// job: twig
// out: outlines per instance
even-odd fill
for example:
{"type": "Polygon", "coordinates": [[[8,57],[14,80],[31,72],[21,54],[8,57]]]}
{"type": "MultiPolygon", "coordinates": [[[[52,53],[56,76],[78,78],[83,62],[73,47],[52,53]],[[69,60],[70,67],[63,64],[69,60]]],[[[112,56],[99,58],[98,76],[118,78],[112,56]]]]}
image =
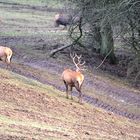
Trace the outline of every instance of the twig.
{"type": "Polygon", "coordinates": [[[101,66],[109,55],[111,52],[112,50],[112,48],[104,58],[103,60],[98,67],[96,67],[97,70],[100,66],[101,68],[101,66]]]}

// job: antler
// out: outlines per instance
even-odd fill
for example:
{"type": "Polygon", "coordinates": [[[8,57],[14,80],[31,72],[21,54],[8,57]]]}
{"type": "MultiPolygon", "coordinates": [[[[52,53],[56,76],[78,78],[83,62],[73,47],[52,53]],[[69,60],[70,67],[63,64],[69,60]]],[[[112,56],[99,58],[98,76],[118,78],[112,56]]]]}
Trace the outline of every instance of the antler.
{"type": "Polygon", "coordinates": [[[79,56],[75,53],[73,53],[73,56],[70,52],[71,59],[72,57],[73,63],[74,63],[76,67],[76,71],[82,70],[86,70],[79,67],[81,67],[85,64],[85,60],[84,62],[81,62],[81,59],[82,55],[79,56]],[[76,62],[75,58],[76,59],[77,57],[77,64],[76,62]]]}

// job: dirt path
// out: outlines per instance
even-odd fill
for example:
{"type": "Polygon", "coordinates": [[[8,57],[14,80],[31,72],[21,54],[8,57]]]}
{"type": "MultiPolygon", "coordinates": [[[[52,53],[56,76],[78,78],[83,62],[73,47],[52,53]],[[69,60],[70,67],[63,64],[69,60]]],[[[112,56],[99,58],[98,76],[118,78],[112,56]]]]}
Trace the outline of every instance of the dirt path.
{"type": "MultiPolygon", "coordinates": [[[[140,116],[139,112],[135,112],[133,113],[128,109],[131,105],[136,109],[140,107],[140,95],[138,90],[132,90],[128,88],[119,86],[111,83],[111,81],[107,81],[103,78],[101,79],[96,75],[86,75],[86,80],[84,84],[84,93],[90,93],[86,91],[86,89],[90,89],[91,94],[92,90],[98,92],[96,93],[100,95],[99,96],[87,94],[84,94],[84,101],[95,106],[102,108],[106,110],[126,117],[132,119],[140,120],[140,116]],[[108,97],[109,103],[107,100],[103,100],[100,96],[104,97],[108,97]],[[116,104],[113,103],[115,99],[116,104]],[[110,102],[112,98],[113,100],[112,102],[110,102]]],[[[64,65],[57,64],[57,63],[52,60],[48,61],[38,61],[34,59],[35,60],[30,61],[25,59],[23,64],[23,62],[14,63],[17,61],[15,59],[12,67],[12,71],[19,74],[36,80],[42,83],[48,84],[53,86],[62,91],[65,91],[65,88],[60,78],[61,73],[64,68],[64,65]]],[[[78,95],[76,91],[73,92],[74,96],[78,95]]]]}
{"type": "MultiPolygon", "coordinates": [[[[87,76],[86,78],[85,85],[84,83],[85,88],[90,89],[94,91],[95,89],[98,93],[102,93],[102,95],[111,96],[109,97],[113,98],[119,102],[127,103],[127,104],[136,106],[138,109],[140,106],[140,93],[137,89],[136,91],[129,89],[125,87],[119,87],[115,85],[114,85],[109,81],[105,81],[104,79],[100,79],[95,76],[97,75],[91,76],[85,75],[87,76]]],[[[131,119],[140,119],[140,114],[136,114],[130,113],[124,110],[124,108],[122,109],[118,108],[118,107],[100,100],[100,98],[95,98],[94,96],[90,96],[85,94],[84,96],[84,100],[88,103],[89,103],[98,107],[100,107],[107,110],[123,116],[127,117],[131,119]]],[[[54,74],[58,75],[58,81],[60,78],[61,73],[64,68],[63,64],[62,66],[61,66],[56,63],[53,63],[45,61],[45,64],[44,64],[40,62],[31,63],[27,63],[30,67],[35,68],[40,68],[38,69],[45,68],[53,75],[54,74]],[[41,64],[41,68],[39,65],[37,64],[41,64]]],[[[49,83],[59,89],[64,91],[65,89],[64,85],[58,84],[60,82],[56,81],[50,81],[49,83]]],[[[39,80],[40,82],[44,80],[43,79],[35,76],[34,78],[39,80]]],[[[78,95],[77,92],[74,92],[75,97],[76,96],[78,95]]],[[[46,80],[43,82],[48,83],[48,81],[46,80]]],[[[32,76],[31,77],[32,79],[32,76]]]]}

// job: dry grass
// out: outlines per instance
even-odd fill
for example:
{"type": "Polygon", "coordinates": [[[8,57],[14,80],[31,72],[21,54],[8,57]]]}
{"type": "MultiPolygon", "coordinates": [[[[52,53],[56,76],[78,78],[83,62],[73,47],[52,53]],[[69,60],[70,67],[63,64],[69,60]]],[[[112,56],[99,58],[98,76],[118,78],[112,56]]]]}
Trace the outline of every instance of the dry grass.
{"type": "Polygon", "coordinates": [[[33,138],[38,140],[53,139],[100,139],[127,139],[130,140],[135,139],[139,140],[140,136],[139,132],[140,128],[139,122],[132,121],[130,120],[102,110],[91,106],[85,103],[84,105],[79,105],[78,103],[65,99],[65,94],[59,91],[52,86],[48,86],[24,77],[5,70],[0,70],[0,81],[1,79],[0,88],[0,115],[0,124],[1,122],[0,130],[0,134],[3,138],[10,137],[15,139],[19,139],[23,138],[25,139],[29,139],[33,138]]]}
{"type": "MultiPolygon", "coordinates": [[[[41,140],[50,139],[54,140],[56,139],[65,140],[100,139],[106,139],[111,140],[115,139],[124,140],[124,139],[131,140],[138,140],[140,136],[139,132],[140,128],[139,122],[136,122],[105,111],[87,104],[86,103],[82,106],[76,102],[77,98],[75,97],[74,101],[65,99],[65,93],[58,90],[55,87],[46,85],[41,83],[5,70],[0,69],[0,121],[0,139],[33,139],[41,140]]],[[[0,26],[1,30],[0,37],[0,41],[2,45],[10,46],[14,51],[14,58],[13,67],[17,73],[19,73],[28,77],[35,78],[43,83],[43,80],[64,87],[60,81],[60,74],[57,70],[59,65],[61,70],[67,65],[64,63],[69,61],[68,56],[65,61],[56,59],[52,60],[46,57],[50,50],[55,48],[55,44],[65,44],[69,42],[67,38],[67,31],[62,31],[61,28],[54,29],[53,24],[53,18],[56,12],[46,12],[29,8],[23,8],[17,9],[8,5],[0,4],[0,16],[3,20],[0,26]],[[47,68],[53,67],[53,70],[43,68],[39,65],[43,60],[54,64],[54,68],[50,63],[47,68]],[[24,64],[28,62],[32,65],[32,61],[37,66],[41,67],[35,68],[24,64]]],[[[124,87],[129,90],[136,91],[118,80],[118,82],[113,78],[107,76],[109,75],[100,75],[89,72],[84,76],[92,78],[90,82],[85,82],[83,88],[83,92],[86,94],[99,99],[107,103],[110,103],[115,106],[119,106],[119,108],[126,108],[129,112],[139,113],[139,108],[134,105],[129,106],[125,103],[121,103],[108,95],[104,89],[100,91],[94,88],[95,84],[100,81],[108,85],[112,85],[119,88],[124,87]],[[87,86],[91,81],[92,85],[87,86]]],[[[13,0],[12,2],[17,2],[21,4],[27,4],[32,5],[32,3],[28,4],[26,0],[22,1],[13,0]]],[[[88,78],[85,80],[88,81],[88,78]]]]}

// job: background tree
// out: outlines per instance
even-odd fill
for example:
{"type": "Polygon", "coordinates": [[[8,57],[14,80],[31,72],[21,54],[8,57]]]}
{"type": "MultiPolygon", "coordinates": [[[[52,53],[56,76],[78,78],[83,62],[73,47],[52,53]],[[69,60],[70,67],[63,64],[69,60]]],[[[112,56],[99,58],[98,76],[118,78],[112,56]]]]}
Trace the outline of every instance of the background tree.
{"type": "Polygon", "coordinates": [[[73,1],[80,11],[82,18],[83,18],[82,29],[84,33],[83,36],[83,40],[88,40],[89,44],[87,44],[85,45],[91,47],[93,51],[97,50],[101,55],[101,56],[105,57],[108,53],[108,57],[111,63],[116,63],[116,59],[114,53],[114,45],[112,28],[110,20],[107,15],[108,11],[108,7],[113,7],[111,6],[115,4],[113,3],[108,3],[108,1],[103,1],[105,2],[94,0],[86,0],[88,1],[80,0],[76,0],[78,1],[73,1]],[[88,24],[88,28],[87,26],[88,24]]]}
{"type": "Polygon", "coordinates": [[[128,76],[135,77],[135,81],[139,79],[140,79],[140,1],[138,0],[122,0],[119,4],[118,8],[119,10],[119,16],[120,33],[122,40],[129,50],[130,49],[134,56],[130,62],[128,63],[128,67],[127,74],[128,76]]]}
{"type": "Polygon", "coordinates": [[[83,18],[82,27],[81,27],[83,31],[83,36],[80,41],[83,43],[81,44],[87,44],[84,46],[92,48],[91,50],[93,51],[97,50],[104,58],[109,52],[108,59],[109,59],[111,63],[116,63],[116,58],[114,52],[114,36],[118,36],[120,39],[120,41],[122,41],[129,51],[131,48],[131,51],[134,56],[128,63],[128,69],[127,74],[130,75],[132,74],[135,78],[136,81],[140,75],[140,23],[140,1],[138,0],[105,0],[101,1],[95,0],[69,0],[74,3],[77,8],[82,13],[81,15],[83,18]],[[88,24],[88,29],[87,27],[88,24]]]}

